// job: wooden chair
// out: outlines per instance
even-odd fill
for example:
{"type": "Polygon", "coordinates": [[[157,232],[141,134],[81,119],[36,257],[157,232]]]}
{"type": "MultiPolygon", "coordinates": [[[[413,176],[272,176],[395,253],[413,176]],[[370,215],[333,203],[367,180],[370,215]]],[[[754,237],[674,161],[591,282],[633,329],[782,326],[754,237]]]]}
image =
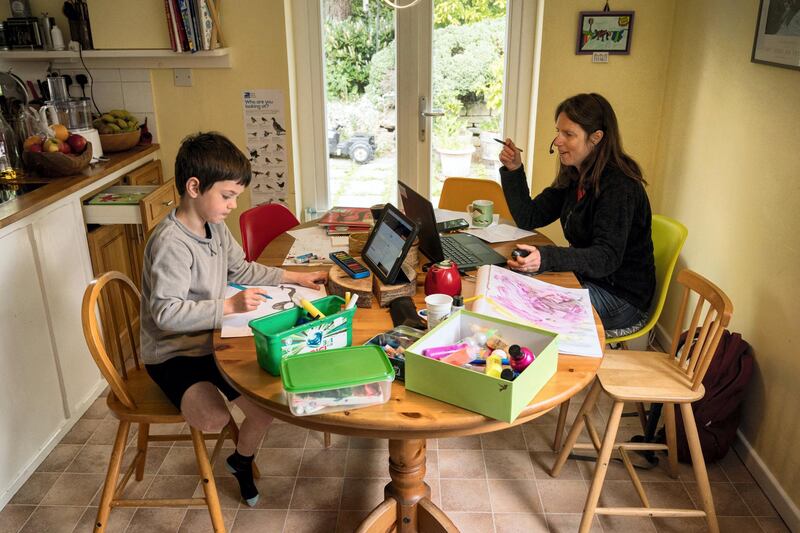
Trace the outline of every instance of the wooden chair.
{"type": "Polygon", "coordinates": [[[724,329],[729,323],[734,308],[728,297],[712,283],[690,270],[682,270],[676,279],[684,288],[670,353],[617,350],[607,350],[595,381],[582,406],[551,472],[551,476],[557,476],[573,448],[594,448],[598,454],[594,476],[589,490],[579,532],[588,532],[595,514],[665,517],[706,517],[710,531],[715,532],[719,530],[706,469],[691,404],[705,395],[702,381],[715,353],[724,329]],[[652,508],[628,455],[628,450],[667,450],[670,476],[677,477],[677,453],[675,419],[675,404],[680,406],[684,426],[691,453],[693,468],[702,503],[702,510],[652,508]],[[615,443],[624,402],[662,402],[664,407],[667,444],[645,443],[615,443]],[[618,451],[644,507],[597,507],[611,454],[614,449],[618,451]],[[609,395],[614,401],[602,443],[588,416],[602,391],[609,395]],[[678,344],[691,297],[697,298],[688,331],[698,332],[695,344],[688,342],[678,351],[678,344]],[[592,444],[576,444],[577,437],[585,425],[592,444]]]}
{"type": "MultiPolygon", "coordinates": [[[[152,424],[179,424],[185,421],[179,410],[170,402],[158,386],[153,382],[140,362],[137,348],[138,332],[134,332],[132,313],[138,313],[141,295],[131,281],[120,272],[112,271],[98,276],[86,287],[82,305],[82,322],[84,335],[89,349],[97,365],[110,387],[107,403],[110,410],[119,422],[94,529],[98,533],[105,531],[112,507],[156,507],[198,505],[207,505],[215,532],[224,532],[225,528],[211,465],[221,450],[224,439],[227,435],[236,443],[238,439],[238,428],[232,419],[220,434],[203,435],[201,431],[190,427],[190,435],[150,435],[149,429],[152,424]],[[122,495],[134,470],[137,482],[143,480],[148,441],[192,440],[205,497],[186,499],[123,499],[122,495]],[[130,369],[124,361],[112,362],[98,322],[98,305],[124,312],[123,323],[127,325],[128,338],[133,354],[133,365],[130,369]],[[131,424],[138,424],[137,452],[119,483],[119,474],[131,424]],[[204,439],[217,439],[210,462],[204,439]],[[108,305],[115,300],[119,305],[108,305]]],[[[119,334],[111,341],[117,343],[117,353],[123,353],[119,334]]],[[[258,478],[258,471],[254,464],[254,475],[258,478]]]]}
{"type": "MultiPolygon", "coordinates": [[[[662,215],[652,215],[652,238],[654,246],[654,255],[656,275],[656,287],[647,322],[642,329],[625,336],[606,338],[606,344],[621,344],[624,350],[627,341],[636,339],[650,333],[658,321],[665,302],[673,272],[683,245],[688,235],[688,229],[678,221],[662,215]]],[[[568,400],[561,404],[553,446],[554,451],[559,451],[563,434],[570,402],[568,400]]],[[[643,403],[637,403],[637,410],[643,430],[646,428],[646,420],[647,416],[643,403]]]]}
{"type": "Polygon", "coordinates": [[[282,205],[277,204],[265,204],[254,207],[244,212],[240,216],[239,221],[242,238],[242,245],[247,261],[256,261],[266,246],[279,235],[299,224],[299,222],[289,209],[282,205]]]}
{"type": "Polygon", "coordinates": [[[449,177],[444,182],[438,208],[459,211],[465,211],[468,204],[477,199],[484,199],[494,201],[494,213],[505,219],[514,220],[506,201],[501,185],[493,180],[473,178],[455,177],[449,177]]]}

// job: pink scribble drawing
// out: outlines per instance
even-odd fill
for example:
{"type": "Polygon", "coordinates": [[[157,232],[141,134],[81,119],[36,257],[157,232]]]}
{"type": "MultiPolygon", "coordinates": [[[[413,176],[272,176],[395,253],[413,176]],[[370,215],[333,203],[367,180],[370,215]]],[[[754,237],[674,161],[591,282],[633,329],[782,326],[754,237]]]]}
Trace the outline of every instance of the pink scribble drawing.
{"type": "Polygon", "coordinates": [[[581,303],[580,297],[544,288],[535,288],[509,276],[502,269],[492,269],[492,276],[489,283],[488,292],[490,297],[499,305],[528,322],[545,327],[557,326],[559,330],[569,329],[580,324],[585,321],[585,313],[581,303]]]}

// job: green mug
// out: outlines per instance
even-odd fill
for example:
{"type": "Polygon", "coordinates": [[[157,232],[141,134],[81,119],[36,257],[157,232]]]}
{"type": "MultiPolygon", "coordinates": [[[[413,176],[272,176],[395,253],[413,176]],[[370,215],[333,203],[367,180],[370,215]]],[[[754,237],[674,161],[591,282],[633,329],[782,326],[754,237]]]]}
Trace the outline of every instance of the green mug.
{"type": "Polygon", "coordinates": [[[467,206],[466,211],[471,214],[472,220],[472,225],[478,227],[488,227],[493,221],[493,201],[489,200],[475,200],[467,206]]]}

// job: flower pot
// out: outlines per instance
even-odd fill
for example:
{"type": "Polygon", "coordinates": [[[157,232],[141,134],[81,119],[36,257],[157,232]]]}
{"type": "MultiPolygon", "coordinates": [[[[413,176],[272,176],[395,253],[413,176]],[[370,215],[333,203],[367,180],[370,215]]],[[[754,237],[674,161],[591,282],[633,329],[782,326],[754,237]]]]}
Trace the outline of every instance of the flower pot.
{"type": "Polygon", "coordinates": [[[435,148],[439,154],[441,159],[441,166],[442,174],[446,177],[466,177],[470,175],[471,158],[476,149],[472,146],[462,148],[454,149],[435,148]]]}

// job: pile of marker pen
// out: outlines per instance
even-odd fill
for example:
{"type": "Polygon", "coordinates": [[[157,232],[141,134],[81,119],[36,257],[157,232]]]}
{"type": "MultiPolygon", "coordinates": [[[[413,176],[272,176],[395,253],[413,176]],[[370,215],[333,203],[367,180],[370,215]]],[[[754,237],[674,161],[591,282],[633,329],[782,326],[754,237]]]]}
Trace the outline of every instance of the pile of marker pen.
{"type": "Polygon", "coordinates": [[[473,325],[471,329],[473,333],[456,344],[422,349],[422,354],[426,357],[457,366],[511,381],[515,378],[534,361],[536,357],[530,349],[516,344],[509,344],[497,335],[495,330],[473,325]]]}

